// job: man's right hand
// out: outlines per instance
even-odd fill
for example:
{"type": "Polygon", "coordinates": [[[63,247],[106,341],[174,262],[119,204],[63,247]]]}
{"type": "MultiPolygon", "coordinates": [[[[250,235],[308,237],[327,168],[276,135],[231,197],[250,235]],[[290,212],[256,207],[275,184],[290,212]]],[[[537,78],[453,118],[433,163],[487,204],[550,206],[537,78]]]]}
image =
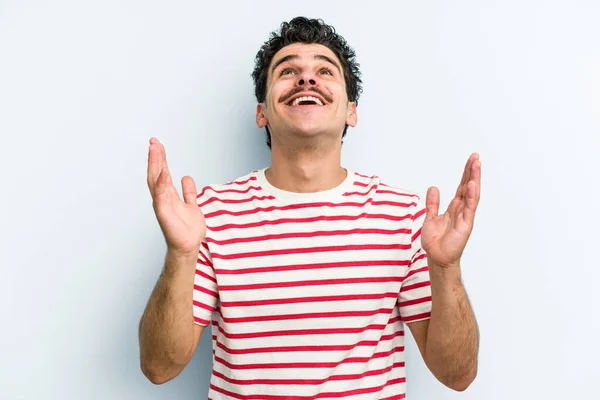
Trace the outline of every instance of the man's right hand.
{"type": "Polygon", "coordinates": [[[204,217],[196,202],[197,194],[196,187],[192,178],[188,176],[183,177],[181,181],[184,201],[182,201],[173,184],[167,164],[164,146],[155,138],[151,138],[150,143],[148,161],[147,183],[152,197],[155,214],[167,243],[167,250],[175,255],[196,257],[206,233],[206,225],[204,217]]]}

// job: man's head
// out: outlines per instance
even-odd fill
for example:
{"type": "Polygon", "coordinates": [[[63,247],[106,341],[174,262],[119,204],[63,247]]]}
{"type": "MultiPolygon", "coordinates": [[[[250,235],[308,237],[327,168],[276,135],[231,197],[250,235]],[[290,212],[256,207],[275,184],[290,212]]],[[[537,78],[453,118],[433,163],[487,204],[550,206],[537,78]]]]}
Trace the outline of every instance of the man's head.
{"type": "Polygon", "coordinates": [[[258,52],[255,61],[255,68],[252,74],[255,86],[255,94],[258,102],[256,119],[258,127],[265,127],[267,132],[267,145],[271,147],[271,135],[282,137],[289,135],[308,138],[318,136],[345,136],[348,126],[355,126],[357,121],[356,106],[362,89],[359,69],[354,52],[332,26],[327,25],[321,20],[298,17],[290,21],[282,23],[279,32],[273,32],[258,52]]]}

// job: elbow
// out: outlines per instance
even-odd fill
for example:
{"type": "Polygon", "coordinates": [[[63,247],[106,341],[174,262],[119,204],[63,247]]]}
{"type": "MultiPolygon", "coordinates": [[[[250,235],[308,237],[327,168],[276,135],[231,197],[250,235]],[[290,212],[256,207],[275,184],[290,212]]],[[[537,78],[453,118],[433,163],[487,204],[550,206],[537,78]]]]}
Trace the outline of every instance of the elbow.
{"type": "Polygon", "coordinates": [[[169,381],[170,379],[163,376],[150,374],[147,374],[146,376],[147,378],[152,384],[157,385],[161,385],[169,381]]]}
{"type": "Polygon", "coordinates": [[[167,382],[173,378],[168,376],[163,372],[160,371],[149,363],[141,361],[141,370],[145,377],[153,384],[157,385],[161,385],[167,382]]]}
{"type": "Polygon", "coordinates": [[[140,359],[140,367],[143,374],[150,382],[156,385],[161,385],[173,379],[180,374],[185,367],[190,357],[184,357],[184,360],[178,360],[171,358],[160,360],[150,355],[145,354],[142,352],[140,359]]]}
{"type": "Polygon", "coordinates": [[[176,377],[183,369],[184,365],[180,365],[173,363],[169,363],[167,364],[159,362],[142,357],[140,360],[140,367],[143,374],[152,384],[161,385],[168,382],[176,377]]]}
{"type": "Polygon", "coordinates": [[[442,381],[442,383],[451,389],[460,392],[465,391],[473,382],[477,375],[477,371],[474,367],[473,369],[465,373],[455,376],[450,379],[446,379],[446,382],[442,381]]]}

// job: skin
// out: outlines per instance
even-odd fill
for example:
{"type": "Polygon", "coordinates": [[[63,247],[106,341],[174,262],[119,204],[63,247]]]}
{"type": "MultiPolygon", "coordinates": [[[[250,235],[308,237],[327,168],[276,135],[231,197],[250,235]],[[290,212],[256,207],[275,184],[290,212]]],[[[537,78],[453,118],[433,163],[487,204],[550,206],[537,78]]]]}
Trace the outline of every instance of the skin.
{"type": "MultiPolygon", "coordinates": [[[[335,188],[345,179],[347,172],[341,166],[341,137],[345,124],[354,127],[357,122],[356,104],[348,100],[341,64],[333,52],[324,46],[315,44],[293,44],[282,49],[275,55],[269,68],[266,100],[256,108],[256,123],[259,128],[269,127],[272,140],[272,162],[265,175],[271,184],[283,190],[298,192],[313,192],[335,188]],[[325,105],[289,106],[289,100],[298,92],[318,96],[325,105]]],[[[427,365],[438,380],[454,390],[465,390],[476,377],[479,340],[477,324],[462,282],[460,262],[462,254],[472,230],[480,195],[481,163],[477,154],[472,154],[467,161],[460,184],[446,212],[439,214],[439,190],[430,186],[426,196],[427,212],[421,235],[422,246],[427,255],[432,291],[431,319],[407,324],[427,365]]],[[[183,202],[178,196],[169,174],[164,147],[155,137],[150,142],[148,168],[148,186],[152,196],[155,213],[166,240],[168,249],[164,268],[140,321],[140,342],[141,368],[150,381],[158,384],[166,382],[178,375],[193,355],[203,329],[192,323],[192,285],[198,249],[206,233],[204,217],[196,205],[196,187],[191,177],[182,178],[183,202]]]]}
{"type": "Polygon", "coordinates": [[[437,379],[448,387],[458,391],[463,391],[472,383],[477,374],[477,363],[479,347],[479,332],[476,320],[461,279],[460,259],[473,229],[475,214],[480,198],[481,164],[477,153],[470,156],[465,166],[462,178],[455,195],[445,213],[439,214],[440,193],[436,187],[429,187],[426,197],[426,216],[422,231],[421,241],[423,249],[427,255],[432,294],[431,319],[408,324],[426,364],[437,379]]]}
{"type": "Polygon", "coordinates": [[[267,82],[267,94],[264,102],[257,105],[256,123],[259,128],[269,127],[272,140],[272,158],[271,165],[266,172],[267,179],[275,186],[285,190],[297,192],[310,192],[326,190],[337,186],[346,178],[346,172],[341,166],[341,137],[345,124],[354,127],[357,122],[356,104],[348,100],[340,61],[331,50],[324,46],[315,44],[294,44],[285,47],[275,54],[270,67],[267,82]],[[310,93],[310,89],[317,90],[330,100],[323,106],[289,107],[284,101],[290,94],[302,89],[310,93]],[[327,57],[332,63],[321,57],[327,57]],[[287,61],[278,63],[287,57],[287,61]]]}
{"type": "Polygon", "coordinates": [[[185,201],[181,200],[174,186],[169,172],[164,146],[155,138],[151,138],[148,159],[147,183],[152,199],[155,214],[167,243],[167,251],[164,267],[147,304],[139,324],[140,367],[143,373],[152,383],[162,384],[176,377],[188,363],[196,348],[204,328],[193,323],[192,296],[198,250],[206,234],[206,226],[203,214],[197,206],[196,199],[196,185],[190,176],[183,177],[181,182],[185,201]]]}

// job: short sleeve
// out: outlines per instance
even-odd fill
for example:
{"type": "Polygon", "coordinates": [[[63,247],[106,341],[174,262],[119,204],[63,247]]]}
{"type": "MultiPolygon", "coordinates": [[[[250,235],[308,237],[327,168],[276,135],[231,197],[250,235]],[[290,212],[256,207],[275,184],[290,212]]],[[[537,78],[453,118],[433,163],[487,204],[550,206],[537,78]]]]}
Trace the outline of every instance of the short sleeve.
{"type": "Polygon", "coordinates": [[[206,326],[210,324],[212,316],[217,304],[218,294],[217,283],[215,275],[211,256],[206,241],[203,241],[199,251],[194,281],[193,296],[193,317],[195,323],[202,326],[206,326]]]}
{"type": "Polygon", "coordinates": [[[411,258],[400,290],[398,302],[401,318],[404,323],[409,323],[429,319],[431,314],[431,294],[430,279],[427,261],[427,256],[421,246],[421,232],[426,213],[425,203],[420,199],[417,202],[411,217],[411,249],[410,254],[411,258]]]}

